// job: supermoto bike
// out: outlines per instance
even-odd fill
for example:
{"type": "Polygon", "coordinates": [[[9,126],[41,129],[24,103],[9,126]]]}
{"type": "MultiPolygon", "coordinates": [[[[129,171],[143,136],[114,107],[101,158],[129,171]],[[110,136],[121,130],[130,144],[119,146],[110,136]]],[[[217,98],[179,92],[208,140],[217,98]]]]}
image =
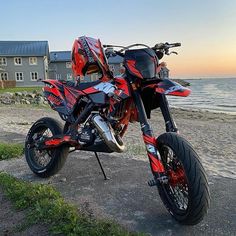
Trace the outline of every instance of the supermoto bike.
{"type": "MultiPolygon", "coordinates": [[[[167,78],[162,78],[159,73],[155,73],[160,58],[171,53],[170,48],[181,46],[181,43],[161,43],[151,47],[141,44],[136,44],[125,47],[121,46],[119,50],[114,50],[115,45],[104,45],[99,47],[106,48],[106,57],[120,55],[123,59],[124,72],[122,76],[112,77],[111,72],[102,74],[100,79],[94,82],[78,83],[73,81],[53,80],[42,80],[45,84],[43,91],[52,109],[58,112],[64,122],[64,126],[54,119],[47,117],[41,118],[33,124],[28,133],[25,144],[25,156],[30,169],[37,175],[44,178],[51,176],[58,172],[65,162],[69,152],[76,150],[82,150],[94,152],[105,178],[105,173],[98,156],[98,152],[110,153],[115,152],[122,152],[126,149],[122,139],[130,122],[140,122],[142,134],[154,179],[148,181],[149,186],[157,186],[161,199],[169,212],[181,224],[193,225],[198,223],[202,220],[208,209],[210,200],[208,183],[205,172],[198,156],[192,147],[179,133],[170,111],[166,95],[179,96],[188,96],[192,91],[167,78]],[[157,137],[153,133],[148,121],[152,110],[160,107],[165,123],[166,132],[157,137]]],[[[87,38],[86,44],[92,52],[92,57],[96,58],[96,47],[93,52],[93,42],[87,38]]]]}

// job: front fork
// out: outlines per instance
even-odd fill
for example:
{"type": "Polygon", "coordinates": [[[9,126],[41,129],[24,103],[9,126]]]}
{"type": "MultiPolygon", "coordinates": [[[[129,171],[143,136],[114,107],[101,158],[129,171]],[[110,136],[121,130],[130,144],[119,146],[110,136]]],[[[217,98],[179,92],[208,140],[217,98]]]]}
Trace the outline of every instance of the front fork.
{"type": "MultiPolygon", "coordinates": [[[[140,121],[141,129],[143,134],[143,138],[148,156],[150,164],[151,169],[154,176],[155,180],[153,183],[152,180],[149,184],[150,186],[158,184],[158,182],[165,183],[169,182],[168,181],[163,164],[161,158],[161,156],[157,148],[157,143],[156,138],[153,134],[153,132],[148,122],[145,110],[139,91],[135,90],[134,92],[133,90],[133,96],[136,107],[138,111],[139,123],[140,121]]],[[[177,132],[177,128],[173,120],[169,111],[168,102],[166,99],[165,95],[161,95],[160,107],[165,121],[166,127],[166,131],[169,132],[177,132]]]]}

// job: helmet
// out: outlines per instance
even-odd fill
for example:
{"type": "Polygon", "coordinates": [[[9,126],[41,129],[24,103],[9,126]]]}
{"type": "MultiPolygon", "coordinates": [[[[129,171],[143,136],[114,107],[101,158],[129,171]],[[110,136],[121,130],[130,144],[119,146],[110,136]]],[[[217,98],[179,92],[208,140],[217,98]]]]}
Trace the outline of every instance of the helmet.
{"type": "Polygon", "coordinates": [[[103,75],[108,73],[109,72],[109,68],[105,54],[103,48],[99,39],[89,38],[91,37],[82,36],[75,40],[73,45],[72,52],[72,69],[75,76],[79,76],[87,74],[95,73],[99,72],[103,74],[103,75]]]}

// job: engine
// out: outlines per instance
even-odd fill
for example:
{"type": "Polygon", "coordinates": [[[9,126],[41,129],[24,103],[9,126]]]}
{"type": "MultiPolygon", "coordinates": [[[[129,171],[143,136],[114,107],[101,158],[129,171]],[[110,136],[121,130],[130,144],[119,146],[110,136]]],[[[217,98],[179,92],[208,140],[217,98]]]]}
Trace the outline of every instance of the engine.
{"type": "Polygon", "coordinates": [[[78,131],[78,140],[80,144],[82,147],[86,147],[87,151],[88,147],[92,147],[89,150],[96,151],[104,150],[104,146],[106,146],[110,151],[111,152],[115,151],[116,152],[123,152],[125,147],[122,141],[123,140],[118,139],[114,133],[113,129],[109,122],[105,121],[99,114],[94,114],[89,120],[85,126],[78,131]]]}

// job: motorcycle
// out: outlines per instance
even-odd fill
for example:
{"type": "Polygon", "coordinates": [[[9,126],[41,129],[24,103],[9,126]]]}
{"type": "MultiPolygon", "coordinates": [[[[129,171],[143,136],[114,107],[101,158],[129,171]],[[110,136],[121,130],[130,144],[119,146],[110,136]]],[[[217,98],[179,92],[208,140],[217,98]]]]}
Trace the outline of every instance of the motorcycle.
{"type": "MultiPolygon", "coordinates": [[[[191,90],[167,78],[163,78],[155,71],[161,57],[171,54],[170,49],[182,45],[178,43],[160,43],[152,47],[142,44],[136,44],[128,46],[102,45],[97,41],[91,38],[81,37],[85,49],[93,51],[89,60],[96,58],[98,49],[106,48],[103,58],[118,55],[122,57],[125,71],[122,76],[113,77],[109,70],[103,71],[102,76],[99,80],[93,82],[81,83],[59,80],[44,80],[45,85],[43,89],[45,97],[53,110],[57,111],[64,122],[63,126],[57,120],[47,117],[41,118],[33,124],[27,135],[25,143],[25,156],[30,169],[37,175],[44,178],[54,175],[61,169],[65,162],[69,153],[76,150],[82,150],[94,152],[105,179],[107,178],[98,156],[98,152],[110,153],[115,152],[124,152],[125,146],[122,140],[130,122],[139,122],[153,177],[148,183],[149,187],[157,186],[160,197],[170,214],[181,224],[194,225],[202,220],[208,209],[210,200],[208,183],[204,169],[197,154],[189,143],[181,136],[171,114],[166,96],[188,96],[191,90]],[[157,137],[153,133],[148,121],[151,115],[151,111],[159,107],[165,122],[166,132],[157,137]],[[117,46],[120,50],[114,50],[117,46]]],[[[78,52],[82,54],[81,49],[75,48],[78,52]]],[[[76,57],[72,55],[72,62],[76,57]]]]}

